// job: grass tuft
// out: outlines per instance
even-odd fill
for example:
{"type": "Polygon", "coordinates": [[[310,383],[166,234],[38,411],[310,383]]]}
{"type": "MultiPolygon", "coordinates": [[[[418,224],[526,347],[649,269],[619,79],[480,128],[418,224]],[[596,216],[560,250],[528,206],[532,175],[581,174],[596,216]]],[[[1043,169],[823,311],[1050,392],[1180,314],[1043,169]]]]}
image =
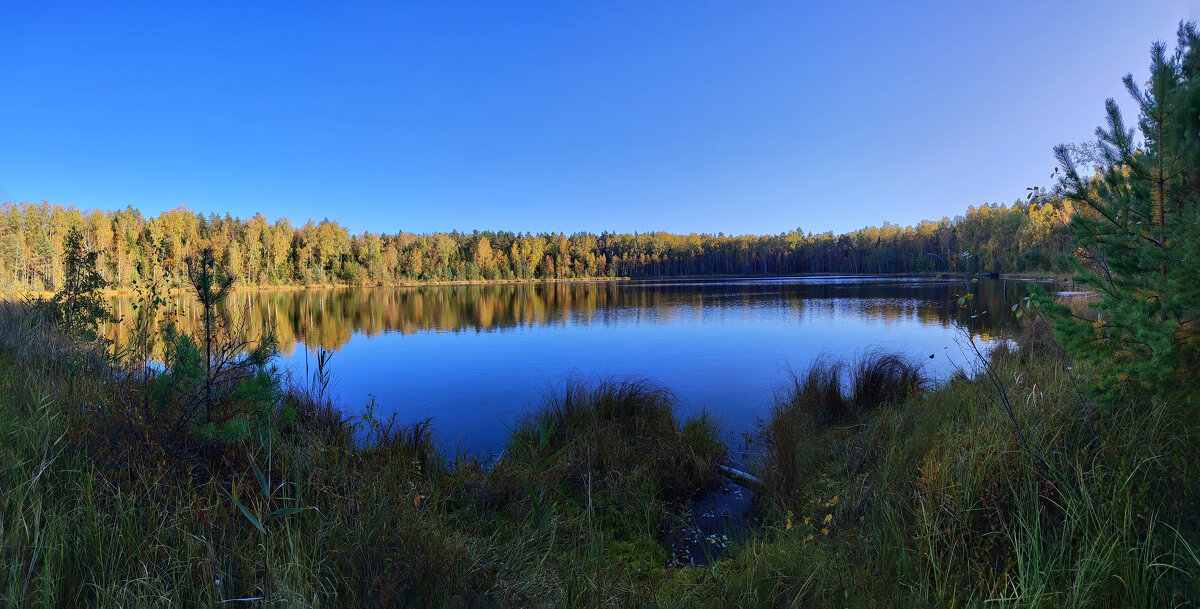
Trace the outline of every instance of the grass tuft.
{"type": "Polygon", "coordinates": [[[774,484],[783,487],[796,487],[812,470],[826,448],[813,440],[824,427],[852,425],[883,405],[899,403],[919,395],[928,383],[919,365],[899,354],[872,351],[850,364],[821,357],[802,373],[792,372],[789,385],[777,394],[771,410],[761,426],[761,438],[766,449],[767,471],[774,484]]]}

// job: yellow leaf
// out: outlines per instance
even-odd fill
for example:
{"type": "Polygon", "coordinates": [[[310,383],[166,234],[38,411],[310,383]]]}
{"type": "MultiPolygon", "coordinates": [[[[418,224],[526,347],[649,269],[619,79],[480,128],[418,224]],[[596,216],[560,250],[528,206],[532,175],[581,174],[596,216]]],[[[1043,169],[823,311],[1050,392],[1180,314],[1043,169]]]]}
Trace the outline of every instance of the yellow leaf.
{"type": "Polygon", "coordinates": [[[827,536],[829,533],[829,529],[827,528],[822,528],[821,531],[823,534],[827,536]]]}
{"type": "Polygon", "coordinates": [[[787,519],[785,530],[791,530],[793,527],[791,519],[787,519]]]}
{"type": "Polygon", "coordinates": [[[827,514],[824,519],[824,522],[828,522],[831,521],[832,517],[832,514],[827,514]]]}

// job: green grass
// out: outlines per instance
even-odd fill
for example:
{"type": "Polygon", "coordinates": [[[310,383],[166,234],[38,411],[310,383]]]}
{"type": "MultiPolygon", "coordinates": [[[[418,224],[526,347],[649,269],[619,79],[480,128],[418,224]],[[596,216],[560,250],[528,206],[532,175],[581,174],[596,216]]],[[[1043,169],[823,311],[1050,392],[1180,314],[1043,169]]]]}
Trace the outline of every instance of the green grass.
{"type": "Polygon", "coordinates": [[[669,568],[663,531],[685,513],[696,490],[712,484],[725,451],[712,417],[681,418],[671,392],[644,380],[569,381],[514,427],[502,459],[492,466],[437,450],[427,425],[368,418],[354,428],[314,386],[287,391],[265,428],[232,443],[163,435],[172,402],[146,408],[144,378],[88,347],[70,343],[14,306],[0,309],[0,584],[2,606],[214,606],[235,598],[234,606],[633,607],[1016,606],[1181,606],[1200,596],[1195,489],[1194,422],[1168,405],[1131,404],[1103,411],[1082,407],[1074,385],[1082,371],[1065,371],[1054,344],[1033,331],[1016,351],[1000,350],[991,359],[1022,429],[1049,469],[1021,450],[989,384],[963,377],[933,388],[902,358],[878,353],[852,365],[829,364],[799,376],[763,424],[764,448],[751,471],[762,479],[756,530],[727,557],[705,568],[669,568]]]}
{"type": "Polygon", "coordinates": [[[774,482],[765,491],[761,507],[766,524],[756,553],[735,557],[729,580],[762,570],[797,577],[806,573],[803,590],[784,600],[764,594],[760,586],[740,584],[740,604],[786,605],[797,599],[820,606],[850,598],[853,605],[1077,607],[1082,606],[1174,607],[1200,599],[1196,567],[1183,544],[1195,545],[1196,494],[1187,481],[1198,471],[1193,447],[1195,422],[1182,420],[1168,407],[1137,403],[1099,413],[1082,405],[1071,375],[1037,326],[1020,339],[1019,349],[998,348],[990,358],[1031,447],[1045,458],[1049,468],[1044,472],[1035,457],[1023,451],[989,383],[959,377],[938,388],[885,403],[850,425],[822,421],[822,398],[841,408],[847,397],[833,390],[836,380],[827,365],[801,377],[765,426],[772,448],[763,458],[763,477],[774,482]],[[821,521],[830,514],[827,536],[818,525],[796,526],[797,518],[821,521]],[[785,529],[789,512],[794,527],[785,529]]]}

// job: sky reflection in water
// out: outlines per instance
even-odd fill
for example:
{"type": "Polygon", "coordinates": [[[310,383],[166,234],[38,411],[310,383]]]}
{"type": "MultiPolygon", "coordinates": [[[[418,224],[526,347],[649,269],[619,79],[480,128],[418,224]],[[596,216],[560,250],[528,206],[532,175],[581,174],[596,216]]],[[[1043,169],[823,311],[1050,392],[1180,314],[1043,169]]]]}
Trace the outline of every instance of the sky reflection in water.
{"type": "MultiPolygon", "coordinates": [[[[902,351],[923,363],[931,375],[941,380],[971,359],[963,352],[960,322],[969,322],[975,335],[985,342],[1016,324],[1009,307],[1028,292],[1026,281],[981,280],[975,285],[977,309],[989,312],[971,321],[954,303],[964,285],[961,280],[893,277],[813,277],[733,280],[641,281],[562,284],[349,288],[236,292],[227,304],[226,315],[257,333],[269,328],[280,338],[282,367],[300,378],[311,372],[317,348],[336,352],[331,361],[335,392],[348,414],[360,414],[373,398],[377,414],[406,423],[431,417],[441,442],[476,454],[500,449],[514,420],[570,377],[593,380],[608,376],[638,375],[663,384],[678,394],[684,414],[704,409],[720,419],[732,438],[751,430],[791,368],[799,370],[822,354],[850,359],[874,348],[902,351]]],[[[171,303],[185,332],[195,330],[199,316],[193,299],[177,295],[171,303]]],[[[130,311],[129,297],[115,301],[118,313],[130,311]]]]}
{"type": "MultiPolygon", "coordinates": [[[[499,450],[513,421],[566,379],[634,375],[660,382],[678,394],[685,414],[704,409],[718,417],[732,436],[751,430],[790,368],[800,369],[822,354],[851,358],[873,348],[903,351],[918,359],[940,380],[970,359],[962,352],[954,300],[961,282],[926,279],[866,278],[812,278],[714,282],[628,282],[595,284],[353,289],[263,293],[251,299],[262,319],[273,319],[284,342],[285,363],[300,375],[317,347],[337,351],[331,362],[336,390],[348,413],[359,413],[372,397],[379,413],[410,422],[432,416],[441,441],[474,453],[499,450]]],[[[975,333],[986,341],[1008,324],[1008,307],[1026,292],[1017,282],[986,281],[979,284],[979,302],[1005,319],[999,324],[988,315],[974,321],[975,333]]]]}

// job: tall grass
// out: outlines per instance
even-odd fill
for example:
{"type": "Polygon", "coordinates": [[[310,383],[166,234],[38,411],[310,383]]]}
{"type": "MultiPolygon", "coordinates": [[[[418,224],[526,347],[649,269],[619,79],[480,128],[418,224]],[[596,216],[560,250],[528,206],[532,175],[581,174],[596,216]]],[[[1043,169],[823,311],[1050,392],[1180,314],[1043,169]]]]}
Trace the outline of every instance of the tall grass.
{"type": "Polygon", "coordinates": [[[872,351],[848,364],[825,357],[819,358],[804,372],[791,374],[788,385],[776,395],[775,402],[762,427],[762,438],[768,463],[765,470],[771,485],[777,488],[796,488],[829,450],[818,441],[821,429],[833,426],[855,426],[866,416],[885,404],[897,404],[917,395],[929,384],[920,366],[899,354],[872,351]]]}
{"type": "Polygon", "coordinates": [[[67,341],[16,305],[0,310],[0,463],[0,606],[178,606],[236,604],[295,606],[620,606],[650,602],[656,582],[670,574],[658,527],[686,511],[686,490],[708,482],[724,449],[709,418],[680,421],[671,393],[647,382],[620,380],[570,385],[516,427],[510,453],[489,469],[467,456],[446,455],[433,443],[430,422],[342,418],[319,380],[297,379],[278,403],[273,426],[228,446],[185,435],[180,442],[198,444],[201,450],[177,450],[137,398],[156,373],[122,367],[94,348],[67,341]]]}
{"type": "MultiPolygon", "coordinates": [[[[957,377],[937,388],[919,392],[919,385],[871,381],[887,397],[863,415],[853,413],[855,378],[846,378],[843,367],[822,363],[796,378],[764,425],[768,451],[761,463],[764,529],[757,547],[742,554],[725,590],[745,604],[829,603],[849,598],[857,605],[1076,607],[1081,606],[1192,606],[1200,596],[1195,565],[1186,551],[1196,538],[1196,493],[1185,479],[1199,471],[1193,449],[1195,423],[1179,419],[1170,406],[1139,403],[1101,414],[1083,405],[1076,384],[1077,366],[1065,361],[1046,324],[1034,319],[1011,347],[994,349],[990,362],[1033,449],[1046,458],[1046,469],[1021,446],[988,380],[957,377]],[[743,578],[762,572],[803,581],[803,590],[782,600],[743,578]],[[804,517],[821,521],[827,534],[796,522],[804,517]]],[[[862,376],[862,365],[850,368],[853,377],[862,376]]],[[[906,374],[890,373],[882,378],[903,379],[906,374]]]]}
{"type": "Polygon", "coordinates": [[[1200,599],[1194,422],[1179,418],[1179,407],[1141,403],[1096,412],[1082,406],[1073,376],[1080,372],[1035,328],[1012,349],[994,350],[991,363],[1030,442],[1050,466],[1044,470],[1015,442],[1011,423],[980,380],[960,377],[933,388],[904,357],[874,353],[850,365],[827,361],[793,378],[764,423],[757,526],[726,558],[703,568],[669,568],[664,530],[686,514],[693,493],[714,483],[725,450],[715,420],[703,415],[684,420],[672,393],[639,378],[568,382],[515,425],[503,458],[485,466],[469,456],[444,454],[433,442],[428,422],[344,418],[319,382],[298,378],[276,404],[270,428],[224,445],[192,436],[166,443],[139,396],[154,375],[114,362],[98,349],[71,342],[11,304],[0,309],[0,595],[2,606],[290,606],[421,607],[1186,606],[1200,599]]]}
{"type": "Polygon", "coordinates": [[[655,494],[670,499],[681,499],[714,483],[717,475],[716,464],[724,460],[726,451],[715,421],[704,414],[681,422],[677,414],[677,399],[670,391],[645,379],[631,378],[615,378],[592,382],[571,379],[562,388],[548,395],[540,409],[527,416],[514,430],[506,450],[513,463],[531,463],[544,456],[552,456],[540,470],[580,486],[590,479],[596,484],[619,483],[618,478],[632,476],[656,489],[655,494]]]}

